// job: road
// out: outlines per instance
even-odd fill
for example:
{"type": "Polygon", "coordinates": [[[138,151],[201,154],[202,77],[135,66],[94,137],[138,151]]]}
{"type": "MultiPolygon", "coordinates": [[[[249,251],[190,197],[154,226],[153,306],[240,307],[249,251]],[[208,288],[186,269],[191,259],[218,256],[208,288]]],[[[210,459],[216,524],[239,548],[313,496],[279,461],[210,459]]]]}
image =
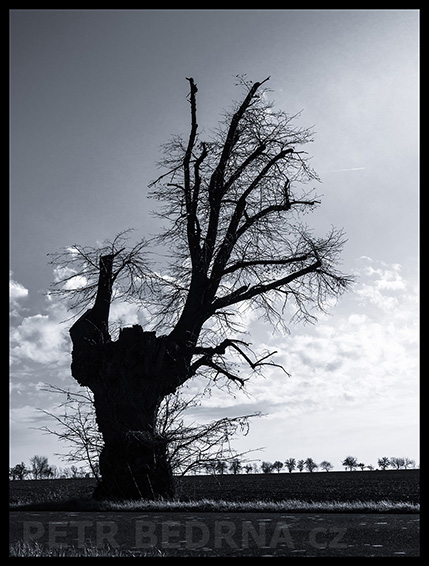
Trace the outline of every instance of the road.
{"type": "Polygon", "coordinates": [[[319,556],[375,556],[419,556],[419,514],[294,513],[263,513],[137,512],[39,512],[17,511],[10,513],[10,543],[21,540],[28,542],[35,541],[51,548],[69,545],[79,547],[87,545],[119,547],[135,550],[136,557],[155,547],[164,556],[319,556]]]}

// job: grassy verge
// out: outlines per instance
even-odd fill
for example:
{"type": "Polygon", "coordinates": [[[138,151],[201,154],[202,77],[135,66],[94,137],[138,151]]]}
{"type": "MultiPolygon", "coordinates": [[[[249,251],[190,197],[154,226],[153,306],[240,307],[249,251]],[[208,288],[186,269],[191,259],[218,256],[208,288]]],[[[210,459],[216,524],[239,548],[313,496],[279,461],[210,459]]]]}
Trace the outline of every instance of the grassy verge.
{"type": "Polygon", "coordinates": [[[60,548],[52,548],[36,543],[30,544],[19,541],[9,545],[9,557],[163,557],[164,555],[160,550],[156,549],[145,551],[110,548],[108,547],[102,548],[98,548],[94,546],[89,546],[81,548],[77,548],[72,546],[60,548]]]}
{"type": "Polygon", "coordinates": [[[420,504],[405,501],[399,502],[385,499],[378,501],[305,501],[297,499],[288,499],[281,501],[230,501],[207,499],[201,499],[192,501],[164,500],[159,501],[141,500],[117,502],[89,500],[50,501],[34,503],[15,503],[10,505],[10,511],[96,511],[129,512],[133,511],[182,512],[302,512],[371,513],[420,513],[420,504]]]}
{"type": "Polygon", "coordinates": [[[293,499],[276,502],[270,501],[228,501],[204,499],[203,500],[182,502],[178,501],[130,501],[117,503],[111,502],[107,504],[111,510],[124,511],[163,511],[236,512],[378,512],[382,513],[391,512],[420,512],[420,505],[406,502],[392,502],[387,500],[377,501],[355,501],[345,502],[337,501],[325,502],[304,501],[293,499]]]}

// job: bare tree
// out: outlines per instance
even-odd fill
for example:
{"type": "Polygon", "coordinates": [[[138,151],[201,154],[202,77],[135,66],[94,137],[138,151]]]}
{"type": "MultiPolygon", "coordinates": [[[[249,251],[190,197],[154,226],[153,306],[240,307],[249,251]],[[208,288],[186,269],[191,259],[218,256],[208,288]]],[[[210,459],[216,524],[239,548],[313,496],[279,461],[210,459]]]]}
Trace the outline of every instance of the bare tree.
{"type": "Polygon", "coordinates": [[[345,458],[345,459],[342,463],[343,466],[345,466],[346,470],[348,466],[349,470],[350,471],[355,470],[358,465],[357,459],[355,457],[349,456],[345,458]]]}
{"type": "Polygon", "coordinates": [[[318,466],[316,462],[311,458],[307,458],[305,461],[305,466],[308,471],[311,472],[312,472],[319,467],[318,466]]]}
{"type": "Polygon", "coordinates": [[[333,469],[333,465],[328,461],[324,460],[319,465],[319,467],[323,469],[327,472],[328,472],[333,469]]]}
{"type": "Polygon", "coordinates": [[[227,469],[228,466],[226,461],[222,460],[217,460],[214,464],[214,472],[219,474],[222,475],[224,474],[227,469]]]}
{"type": "Polygon", "coordinates": [[[230,463],[229,468],[230,472],[234,474],[234,475],[239,474],[242,468],[242,465],[239,459],[238,458],[234,458],[230,463]]]}
{"type": "Polygon", "coordinates": [[[19,464],[15,465],[15,466],[10,468],[9,473],[10,478],[13,480],[23,480],[30,472],[26,467],[23,461],[19,464]]]}
{"type": "Polygon", "coordinates": [[[304,470],[305,466],[305,462],[302,458],[300,461],[299,459],[296,465],[296,466],[300,473],[301,472],[304,470]]]}
{"type": "Polygon", "coordinates": [[[285,464],[290,474],[291,474],[296,467],[296,460],[293,458],[288,458],[285,462],[285,464]]]}
{"type": "Polygon", "coordinates": [[[391,465],[390,460],[388,457],[383,457],[378,459],[378,467],[383,470],[384,470],[391,465]]]}
{"type": "Polygon", "coordinates": [[[277,471],[278,474],[283,467],[283,463],[282,462],[277,460],[272,464],[272,468],[277,471]]]}
{"type": "Polygon", "coordinates": [[[404,467],[405,467],[405,458],[401,457],[391,457],[390,460],[390,466],[395,469],[400,469],[404,467]]]}
{"type": "Polygon", "coordinates": [[[35,480],[39,479],[52,477],[53,473],[52,469],[48,462],[48,458],[45,456],[35,455],[30,458],[31,469],[31,473],[32,473],[35,480]]]}
{"type": "Polygon", "coordinates": [[[273,465],[271,462],[263,461],[262,461],[261,465],[261,469],[263,473],[271,473],[273,469],[273,465]]]}
{"type": "Polygon", "coordinates": [[[334,228],[324,237],[315,236],[301,218],[320,204],[320,198],[306,184],[319,180],[303,147],[313,140],[311,130],[297,125],[298,116],[275,110],[267,95],[266,81],[252,83],[240,78],[244,94],[240,102],[226,113],[217,130],[205,140],[200,138],[197,116],[197,84],[189,77],[190,130],[187,139],[175,137],[164,147],[163,172],[151,185],[152,195],[161,204],[158,212],[166,228],[154,242],[142,241],[128,248],[124,232],[98,250],[75,245],[60,252],[52,257],[58,276],[52,291],[72,298],[81,315],[69,330],[73,344],[72,373],[76,380],[93,391],[99,429],[103,433],[104,446],[100,459],[101,481],[94,496],[107,498],[166,497],[173,495],[172,473],[166,457],[168,439],[156,432],[156,418],[163,399],[196,374],[242,387],[252,374],[269,367],[287,371],[272,360],[273,352],[254,353],[248,343],[239,338],[240,309],[258,309],[264,319],[276,327],[286,328],[286,314],[291,310],[292,320],[315,321],[317,310],[323,310],[349,286],[353,279],[336,269],[345,240],[343,232],[334,228]],[[138,302],[148,314],[151,324],[145,332],[140,325],[120,329],[118,339],[112,340],[109,318],[111,301],[118,298],[138,302]],[[152,268],[149,244],[163,245],[170,257],[166,270],[152,268]],[[249,366],[248,376],[238,373],[243,364],[249,366]]]}

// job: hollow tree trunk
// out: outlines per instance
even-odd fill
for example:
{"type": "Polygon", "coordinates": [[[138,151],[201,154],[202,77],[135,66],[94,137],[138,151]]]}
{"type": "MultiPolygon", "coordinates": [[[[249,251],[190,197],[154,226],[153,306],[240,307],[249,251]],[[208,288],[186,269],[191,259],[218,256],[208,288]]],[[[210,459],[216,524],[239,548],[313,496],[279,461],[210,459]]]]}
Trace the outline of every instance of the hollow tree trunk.
{"type": "Polygon", "coordinates": [[[112,285],[112,256],[101,257],[99,283],[97,297],[93,308],[89,310],[69,329],[73,344],[72,361],[72,375],[82,386],[87,386],[93,391],[97,422],[104,441],[104,446],[100,459],[101,482],[93,493],[96,498],[125,499],[171,497],[174,490],[172,473],[166,458],[166,440],[155,431],[155,420],[162,399],[186,379],[189,366],[185,356],[179,354],[177,346],[164,336],[156,337],[155,333],[144,332],[140,325],[121,329],[118,340],[112,342],[107,327],[112,285]]]}

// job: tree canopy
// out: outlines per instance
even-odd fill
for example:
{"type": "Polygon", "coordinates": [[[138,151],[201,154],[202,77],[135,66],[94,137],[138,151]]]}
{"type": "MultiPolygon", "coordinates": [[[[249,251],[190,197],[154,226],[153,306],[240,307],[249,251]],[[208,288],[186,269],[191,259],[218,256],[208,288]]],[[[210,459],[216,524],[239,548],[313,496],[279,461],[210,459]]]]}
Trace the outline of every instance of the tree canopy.
{"type": "Polygon", "coordinates": [[[319,310],[325,310],[331,298],[336,298],[352,283],[352,277],[342,274],[337,267],[345,239],[342,229],[333,228],[324,236],[316,236],[302,218],[321,204],[312,183],[319,181],[304,147],[314,139],[312,129],[297,125],[301,114],[291,115],[275,108],[268,95],[267,80],[253,83],[240,76],[238,82],[244,93],[240,101],[225,113],[217,129],[209,133],[201,133],[197,118],[197,86],[193,78],[189,78],[190,131],[187,137],[175,136],[162,147],[163,157],[159,164],[162,172],[150,185],[150,196],[160,202],[156,213],[164,226],[155,238],[144,238],[130,245],[131,232],[126,230],[99,247],[73,245],[51,256],[58,276],[50,291],[71,298],[70,306],[81,313],[95,300],[99,289],[100,259],[108,255],[112,262],[110,274],[111,299],[138,303],[147,313],[148,329],[167,336],[190,358],[186,380],[201,370],[215,377],[222,376],[243,386],[245,378],[238,376],[237,363],[246,363],[252,371],[259,371],[266,365],[275,365],[271,352],[254,353],[241,336],[240,314],[245,309],[257,309],[260,316],[274,326],[287,329],[289,322],[286,312],[292,313],[291,320],[315,321],[319,310]],[[155,264],[153,250],[163,246],[163,266],[155,264]]]}

